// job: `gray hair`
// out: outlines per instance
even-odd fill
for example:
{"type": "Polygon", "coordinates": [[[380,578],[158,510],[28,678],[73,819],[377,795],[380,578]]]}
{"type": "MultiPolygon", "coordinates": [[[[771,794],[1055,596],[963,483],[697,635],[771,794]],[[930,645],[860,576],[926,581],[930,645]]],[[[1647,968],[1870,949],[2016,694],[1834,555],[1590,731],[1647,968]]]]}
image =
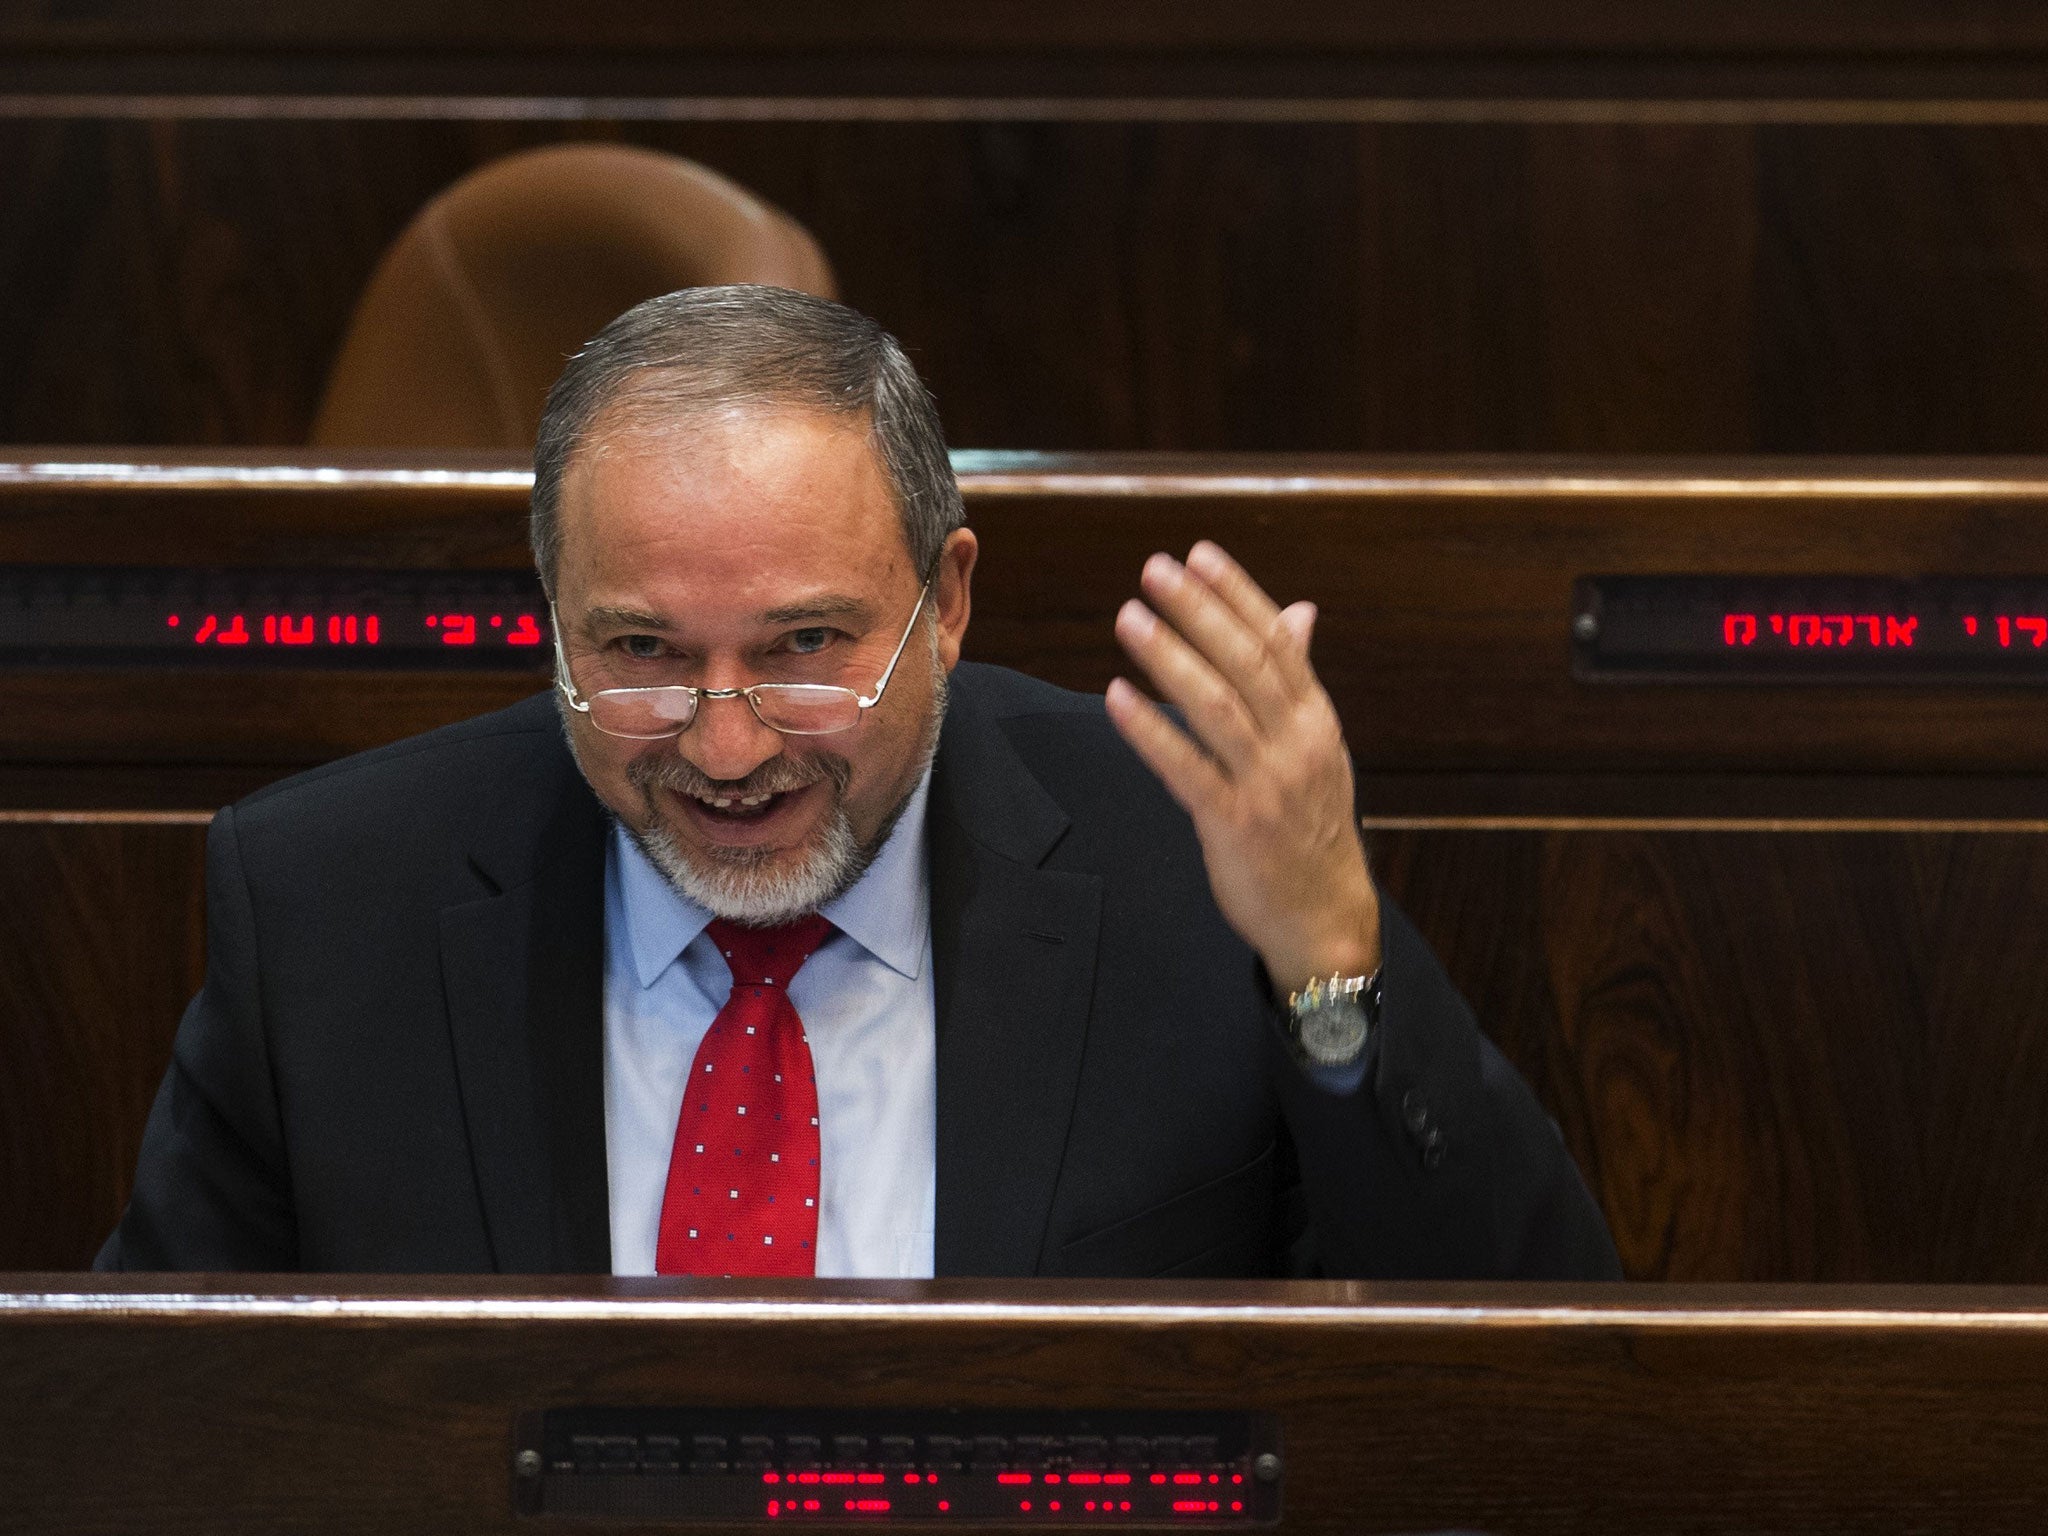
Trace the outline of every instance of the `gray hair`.
{"type": "Polygon", "coordinates": [[[809,408],[852,418],[864,417],[897,501],[905,541],[920,576],[929,573],[948,535],[964,523],[962,502],[934,402],[895,338],[872,319],[844,305],[792,290],[756,285],[687,288],[645,301],[615,319],[571,358],[549,394],[538,429],[531,508],[531,544],[543,584],[552,595],[561,543],[559,500],[566,470],[598,418],[613,404],[629,400],[637,412],[683,416],[737,406],[809,408]]]}

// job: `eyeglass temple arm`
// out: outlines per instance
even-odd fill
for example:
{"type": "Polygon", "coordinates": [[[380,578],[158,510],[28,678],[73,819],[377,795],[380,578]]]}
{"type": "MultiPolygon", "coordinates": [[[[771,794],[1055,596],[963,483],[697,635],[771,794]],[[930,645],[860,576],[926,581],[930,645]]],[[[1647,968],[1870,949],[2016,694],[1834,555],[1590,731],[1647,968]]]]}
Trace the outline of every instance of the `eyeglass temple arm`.
{"type": "Polygon", "coordinates": [[[580,697],[566,663],[566,656],[562,645],[561,630],[555,605],[551,598],[549,602],[550,626],[556,663],[556,688],[563,696],[571,708],[579,712],[589,713],[590,704],[580,697]]]}
{"type": "Polygon", "coordinates": [[[920,616],[923,605],[929,595],[931,583],[929,578],[921,589],[918,601],[887,667],[879,679],[872,695],[868,697],[855,696],[857,704],[864,710],[874,707],[881,699],[920,616]]]}

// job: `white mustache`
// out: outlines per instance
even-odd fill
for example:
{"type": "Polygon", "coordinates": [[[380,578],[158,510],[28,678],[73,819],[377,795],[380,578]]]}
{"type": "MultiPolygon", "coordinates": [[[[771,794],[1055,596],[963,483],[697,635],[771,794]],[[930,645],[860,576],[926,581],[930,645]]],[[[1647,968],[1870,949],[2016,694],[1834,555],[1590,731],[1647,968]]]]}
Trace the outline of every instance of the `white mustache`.
{"type": "Polygon", "coordinates": [[[715,780],[679,756],[661,755],[633,760],[626,769],[629,782],[644,792],[656,788],[699,797],[751,797],[795,791],[829,779],[842,794],[852,778],[850,763],[841,756],[820,753],[799,762],[785,757],[772,758],[739,781],[715,780]]]}

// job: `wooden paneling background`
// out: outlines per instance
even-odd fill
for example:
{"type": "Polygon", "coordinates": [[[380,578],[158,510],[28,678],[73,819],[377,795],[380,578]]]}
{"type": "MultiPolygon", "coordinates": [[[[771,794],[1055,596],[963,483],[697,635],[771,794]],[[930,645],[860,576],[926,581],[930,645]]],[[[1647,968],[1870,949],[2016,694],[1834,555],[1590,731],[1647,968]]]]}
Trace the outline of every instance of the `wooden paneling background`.
{"type": "MultiPolygon", "coordinates": [[[[1381,881],[1419,923],[1483,1023],[1550,1109],[1606,1213],[1631,1279],[2048,1283],[2048,1133],[2038,1087],[2048,1074],[2048,950],[2015,940],[2048,904],[2048,828],[1460,821],[1376,823],[1369,836],[1381,881]]],[[[0,1270],[82,1267],[115,1222],[130,1182],[143,1119],[203,963],[203,816],[0,814],[0,1098],[0,1270]]]]}
{"type": "Polygon", "coordinates": [[[144,1119],[167,1062],[175,1026],[204,969],[203,861],[205,814],[29,815],[0,811],[0,1268],[86,1266],[118,1218],[132,1180],[144,1119]]]}
{"type": "MultiPolygon", "coordinates": [[[[2048,720],[2037,688],[1582,685],[1568,674],[1571,578],[1590,571],[2048,571],[2048,478],[2039,464],[1656,465],[1147,460],[1029,456],[965,461],[970,514],[986,542],[968,654],[1093,688],[1118,666],[1108,624],[1147,551],[1214,534],[1284,595],[1323,603],[1316,661],[1348,721],[1381,878],[1423,927],[1480,1017],[1555,1115],[1607,1214],[1636,1279],[2048,1282],[2047,949],[2028,940],[2048,902],[2048,720]]],[[[0,807],[0,897],[0,1269],[84,1263],[113,1221],[176,1018],[199,979],[203,810],[286,772],[531,693],[538,675],[215,674],[49,668],[0,675],[0,807]],[[95,817],[53,807],[134,807],[95,817]]],[[[522,483],[505,460],[436,470],[304,456],[132,454],[127,470],[56,458],[0,459],[0,560],[497,567],[523,562],[522,483]]]]}
{"type": "Polygon", "coordinates": [[[0,117],[0,441],[289,444],[302,440],[351,305],[383,247],[432,193],[496,154],[565,137],[625,138],[695,157],[757,189],[814,229],[839,269],[847,298],[897,330],[931,379],[956,444],[1036,448],[1665,452],[2029,452],[2048,448],[2048,123],[1020,121],[636,122],[0,117]]]}

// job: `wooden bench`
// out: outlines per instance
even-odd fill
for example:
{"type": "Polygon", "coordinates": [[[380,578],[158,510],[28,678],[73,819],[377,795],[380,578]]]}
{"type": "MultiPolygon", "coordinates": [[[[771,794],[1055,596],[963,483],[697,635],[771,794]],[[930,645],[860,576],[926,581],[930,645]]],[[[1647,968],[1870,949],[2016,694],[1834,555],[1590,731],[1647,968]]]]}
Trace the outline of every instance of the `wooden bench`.
{"type": "MultiPolygon", "coordinates": [[[[967,459],[969,511],[986,547],[968,653],[1096,687],[1118,666],[1108,623],[1147,551],[1218,535],[1282,594],[1324,604],[1318,659],[1349,725],[1379,877],[1421,924],[1485,1024],[1539,1090],[1603,1202],[1632,1276],[1708,1280],[2048,1281],[2048,1196],[2037,1177],[2048,958],[2022,939],[2048,902],[2048,818],[2038,797],[2048,714],[2028,689],[1581,684],[1569,672],[1572,579],[1589,572],[2048,572],[2047,487],[2025,466],[1668,466],[967,459]]],[[[214,674],[0,674],[0,902],[0,1267],[81,1264],[119,1211],[142,1113],[201,962],[200,853],[205,809],[279,773],[521,696],[538,675],[247,674],[226,696],[214,674]]],[[[520,472],[266,463],[165,462],[119,472],[0,469],[0,561],[309,564],[511,568],[524,560],[520,472]]]]}

